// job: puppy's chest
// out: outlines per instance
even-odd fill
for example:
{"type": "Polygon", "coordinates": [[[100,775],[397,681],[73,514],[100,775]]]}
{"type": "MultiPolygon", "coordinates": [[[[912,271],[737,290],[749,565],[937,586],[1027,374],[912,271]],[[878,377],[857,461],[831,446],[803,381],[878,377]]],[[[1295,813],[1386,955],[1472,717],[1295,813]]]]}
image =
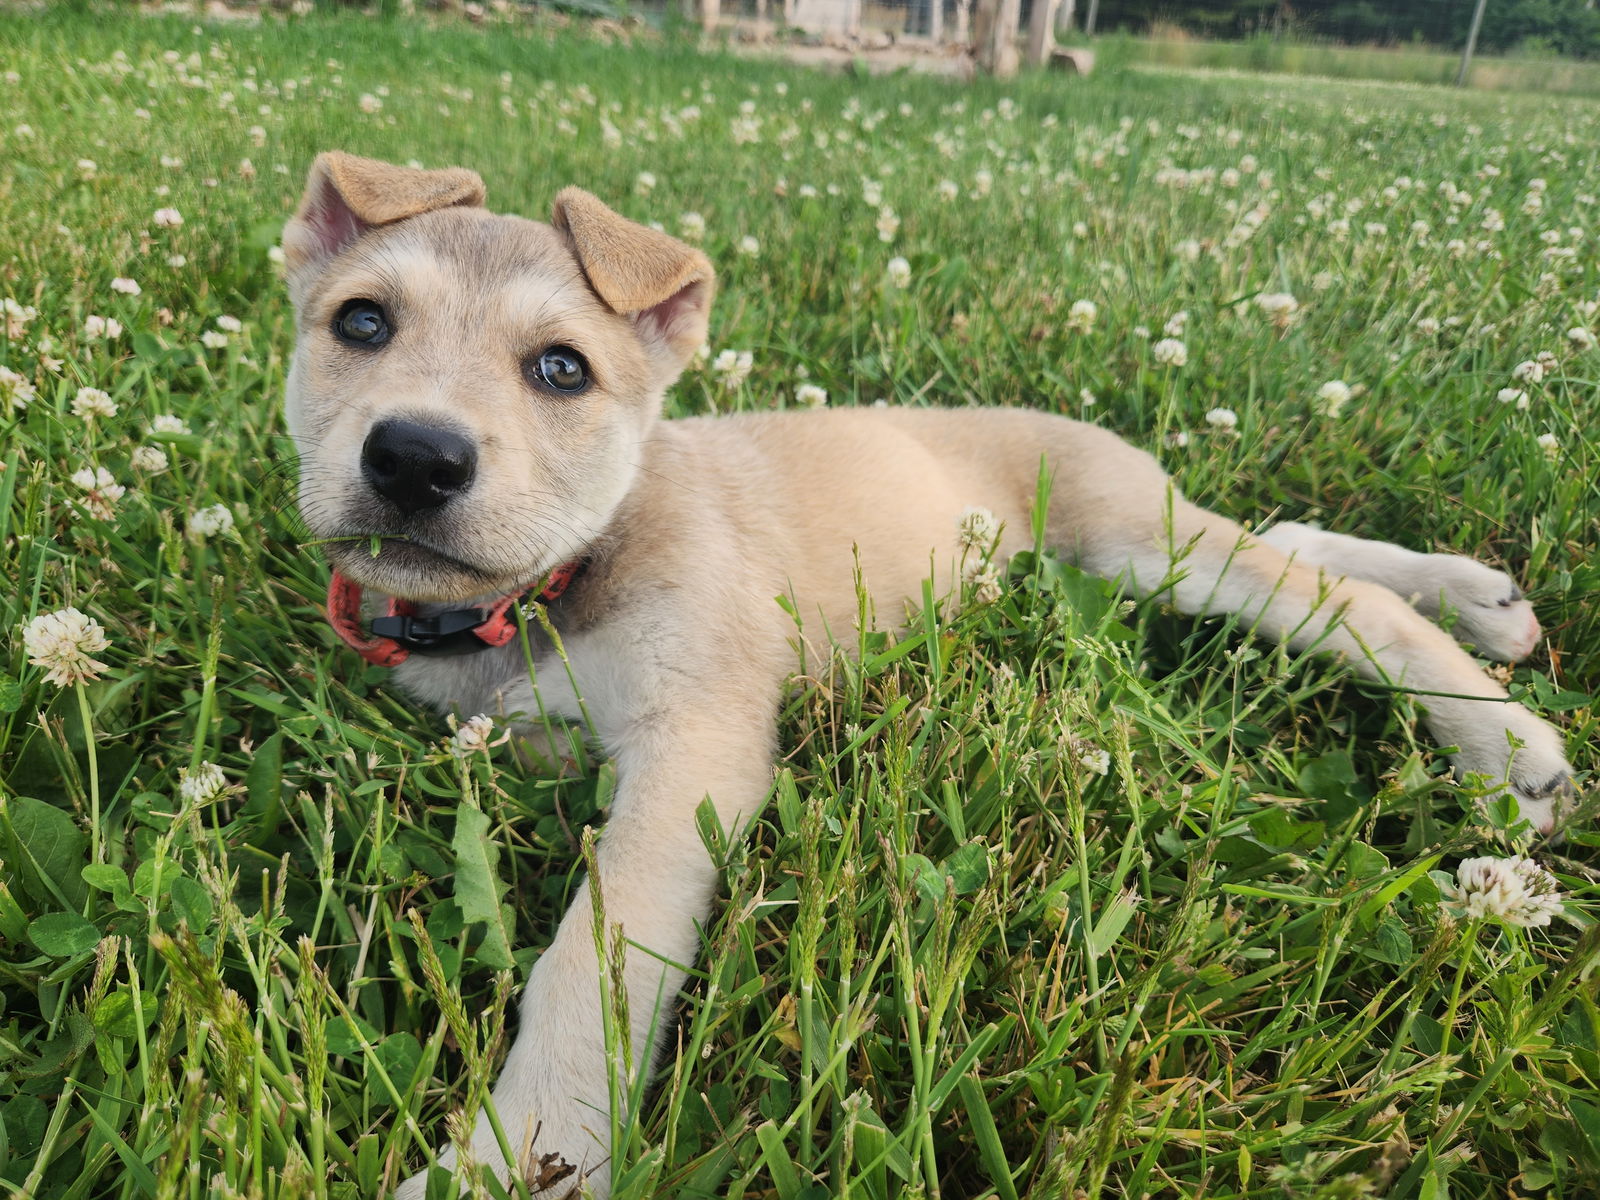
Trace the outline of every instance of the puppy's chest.
{"type": "Polygon", "coordinates": [[[518,716],[537,723],[542,713],[568,720],[579,719],[581,712],[569,665],[550,647],[536,645],[532,672],[519,642],[507,646],[456,657],[430,657],[415,655],[396,669],[395,680],[407,694],[443,714],[454,712],[466,718],[480,713],[499,718],[518,716]]]}

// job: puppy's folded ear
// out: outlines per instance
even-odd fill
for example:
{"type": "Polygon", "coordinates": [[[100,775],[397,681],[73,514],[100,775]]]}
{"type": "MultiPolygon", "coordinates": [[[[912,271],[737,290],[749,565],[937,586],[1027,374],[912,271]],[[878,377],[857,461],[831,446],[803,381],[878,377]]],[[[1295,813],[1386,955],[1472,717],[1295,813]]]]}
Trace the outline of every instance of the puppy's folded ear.
{"type": "Polygon", "coordinates": [[[300,206],[285,227],[283,245],[291,284],[309,268],[315,268],[347,247],[369,229],[451,206],[482,206],[486,194],[482,178],[467,169],[424,170],[402,167],[340,152],[325,152],[315,159],[300,206]]]}
{"type": "Polygon", "coordinates": [[[705,254],[669,236],[621,217],[585,190],[569,186],[555,197],[551,224],[566,237],[589,283],[609,308],[632,321],[645,344],[677,370],[681,370],[705,341],[709,312],[715,288],[715,273],[705,254]]]}

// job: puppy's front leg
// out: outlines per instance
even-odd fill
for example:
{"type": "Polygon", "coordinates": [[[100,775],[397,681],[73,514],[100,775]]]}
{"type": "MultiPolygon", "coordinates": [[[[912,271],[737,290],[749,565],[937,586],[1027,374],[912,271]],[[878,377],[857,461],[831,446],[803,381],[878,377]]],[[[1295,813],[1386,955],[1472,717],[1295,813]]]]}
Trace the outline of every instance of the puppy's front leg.
{"type": "MultiPolygon", "coordinates": [[[[716,885],[716,870],[696,829],[696,809],[708,794],[724,828],[758,809],[769,786],[775,730],[771,704],[753,706],[750,695],[712,696],[633,717],[606,739],[618,770],[618,794],[613,817],[598,843],[597,862],[605,919],[626,937],[627,1036],[634,1071],[649,1071],[698,942],[697,924],[706,917],[716,885]]],[[[582,1179],[597,1198],[608,1196],[611,1171],[611,1078],[616,1075],[620,1094],[627,1086],[620,1061],[607,1061],[602,1004],[603,975],[594,944],[592,892],[586,883],[528,980],[520,1030],[493,1091],[493,1106],[532,1191],[540,1179],[552,1181],[552,1194],[563,1195],[582,1179]],[[575,1169],[556,1182],[564,1164],[575,1169]]],[[[472,1157],[505,1181],[511,1172],[485,1113],[479,1115],[472,1139],[472,1157]]],[[[419,1200],[424,1194],[426,1174],[408,1180],[397,1193],[401,1200],[419,1200]]],[[[440,1156],[440,1166],[453,1168],[457,1157],[452,1149],[440,1156]]]]}

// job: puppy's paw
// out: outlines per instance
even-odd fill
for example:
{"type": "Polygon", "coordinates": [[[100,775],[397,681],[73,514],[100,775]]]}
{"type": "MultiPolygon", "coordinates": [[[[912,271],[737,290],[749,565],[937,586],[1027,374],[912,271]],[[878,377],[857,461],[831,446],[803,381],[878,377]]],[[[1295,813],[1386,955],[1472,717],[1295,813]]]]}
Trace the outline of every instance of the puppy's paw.
{"type": "MultiPolygon", "coordinates": [[[[609,1171],[596,1142],[589,1132],[573,1130],[566,1139],[548,1136],[545,1127],[530,1120],[517,1122],[511,1112],[502,1112],[502,1125],[516,1150],[521,1173],[531,1195],[542,1200],[574,1200],[581,1195],[589,1200],[605,1200],[609,1193],[609,1171]],[[576,1163],[595,1164],[586,1169],[576,1163]],[[558,1146],[566,1147],[570,1158],[558,1146]]],[[[486,1118],[480,1114],[472,1139],[472,1161],[509,1190],[512,1171],[486,1118]]],[[[404,1181],[394,1193],[395,1200],[424,1200],[430,1176],[435,1170],[454,1173],[459,1163],[457,1149],[450,1145],[439,1154],[435,1164],[404,1181]]],[[[481,1194],[477,1188],[460,1180],[447,1195],[471,1196],[481,1194]]]]}
{"type": "Polygon", "coordinates": [[[1499,705],[1498,718],[1470,731],[1470,736],[1460,740],[1461,751],[1455,761],[1458,775],[1476,774],[1509,789],[1517,799],[1521,814],[1537,832],[1547,835],[1557,830],[1575,792],[1571,767],[1566,758],[1563,740],[1558,731],[1521,705],[1509,704],[1499,705]]]}
{"type": "Polygon", "coordinates": [[[1551,835],[1557,830],[1571,805],[1575,794],[1575,786],[1570,772],[1563,771],[1544,779],[1525,778],[1520,770],[1513,772],[1511,791],[1517,800],[1520,814],[1540,834],[1551,835]]]}
{"type": "Polygon", "coordinates": [[[1514,663],[1527,657],[1537,645],[1542,631],[1530,603],[1524,599],[1520,590],[1507,574],[1463,556],[1441,555],[1427,556],[1433,586],[1457,615],[1454,633],[1458,640],[1471,644],[1485,657],[1514,663]]]}

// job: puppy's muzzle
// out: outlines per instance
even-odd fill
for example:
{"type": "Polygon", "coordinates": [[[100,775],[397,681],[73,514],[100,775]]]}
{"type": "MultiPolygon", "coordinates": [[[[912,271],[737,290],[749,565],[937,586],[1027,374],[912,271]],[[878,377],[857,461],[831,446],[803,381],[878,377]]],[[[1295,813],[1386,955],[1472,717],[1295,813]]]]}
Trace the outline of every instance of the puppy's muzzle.
{"type": "Polygon", "coordinates": [[[438,508],[471,485],[478,460],[473,442],[450,429],[392,418],[375,424],[364,443],[361,462],[362,473],[369,486],[407,516],[438,508]]]}

